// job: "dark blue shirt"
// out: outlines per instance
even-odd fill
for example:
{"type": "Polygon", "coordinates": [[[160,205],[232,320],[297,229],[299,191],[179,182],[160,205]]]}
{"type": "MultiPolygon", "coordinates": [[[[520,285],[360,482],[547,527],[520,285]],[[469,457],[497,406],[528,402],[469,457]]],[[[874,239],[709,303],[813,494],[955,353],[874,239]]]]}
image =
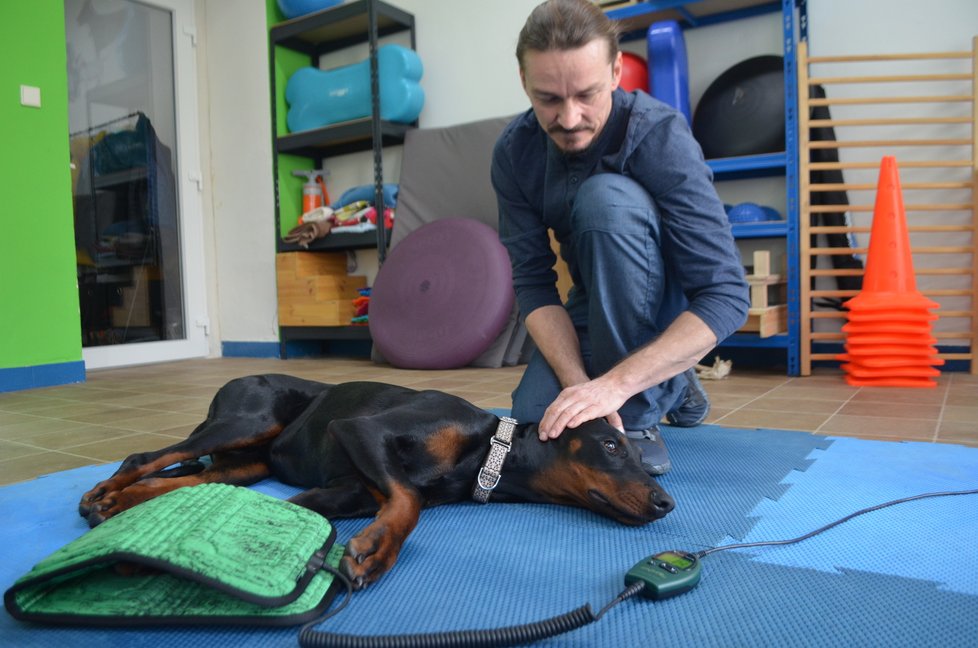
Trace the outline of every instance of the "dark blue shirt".
{"type": "Polygon", "coordinates": [[[565,258],[571,253],[570,208],[582,180],[599,173],[619,173],[641,183],[657,205],[662,223],[662,251],[671,281],[678,282],[689,303],[689,310],[701,318],[721,341],[745,322],[750,298],[744,272],[725,211],[712,183],[712,174],[682,114],[641,92],[627,93],[616,89],[609,119],[591,146],[579,155],[566,155],[556,147],[531,110],[517,117],[505,128],[494,149],[490,176],[498,199],[500,237],[511,258],[515,291],[523,317],[542,306],[561,304],[556,287],[555,260],[547,230],[552,229],[566,261],[573,267],[573,260],[565,258]]]}

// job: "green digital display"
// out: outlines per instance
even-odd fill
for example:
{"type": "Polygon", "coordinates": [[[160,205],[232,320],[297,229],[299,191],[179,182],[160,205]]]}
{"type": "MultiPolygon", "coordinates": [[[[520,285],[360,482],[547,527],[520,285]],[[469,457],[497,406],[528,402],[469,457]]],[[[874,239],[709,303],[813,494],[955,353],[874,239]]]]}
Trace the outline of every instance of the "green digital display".
{"type": "Polygon", "coordinates": [[[656,558],[664,562],[680,569],[687,569],[695,562],[677,553],[667,551],[657,555],[656,558]]]}

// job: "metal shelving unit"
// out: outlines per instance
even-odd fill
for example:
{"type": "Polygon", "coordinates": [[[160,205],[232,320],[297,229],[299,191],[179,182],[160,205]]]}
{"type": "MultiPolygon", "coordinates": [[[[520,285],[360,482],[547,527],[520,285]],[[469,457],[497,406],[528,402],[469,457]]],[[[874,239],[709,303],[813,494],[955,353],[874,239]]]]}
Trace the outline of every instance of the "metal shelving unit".
{"type": "Polygon", "coordinates": [[[796,0],[702,0],[696,1],[666,0],[650,0],[605,8],[607,15],[622,24],[624,39],[643,38],[651,23],[674,19],[685,29],[717,24],[775,12],[782,13],[783,47],[785,86],[785,151],[769,154],[708,160],[716,182],[763,177],[784,176],[786,188],[786,220],[733,225],[733,234],[738,239],[763,238],[782,238],[786,241],[787,264],[787,333],[763,338],[751,333],[736,333],[722,342],[720,346],[746,348],[784,349],[788,375],[800,375],[800,303],[799,264],[798,137],[796,43],[795,26],[805,21],[804,5],[801,1],[796,11],[796,0]]]}
{"type": "MultiPolygon", "coordinates": [[[[417,124],[402,124],[382,120],[380,114],[379,75],[377,55],[379,38],[401,32],[409,32],[411,48],[416,48],[414,16],[380,0],[357,0],[280,23],[270,29],[269,40],[270,79],[272,92],[272,123],[277,124],[276,96],[282,89],[276,75],[276,47],[283,47],[307,55],[311,65],[317,66],[321,55],[363,43],[368,43],[371,84],[372,113],[370,117],[329,125],[321,128],[274,136],[273,147],[276,153],[274,160],[276,219],[276,234],[280,225],[277,154],[290,154],[309,158],[317,162],[329,157],[367,150],[373,151],[375,198],[378,213],[383,213],[383,147],[402,144],[405,133],[417,124]]],[[[387,232],[379,227],[376,233],[376,247],[382,261],[387,247],[387,232]]],[[[354,235],[336,235],[352,237],[350,249],[364,248],[361,238],[354,235]]],[[[279,252],[292,249],[278,237],[279,252]]],[[[343,249],[341,242],[330,249],[343,249]]]]}
{"type": "MultiPolygon", "coordinates": [[[[277,252],[305,252],[303,248],[281,241],[279,155],[286,154],[308,158],[313,161],[313,168],[320,168],[324,159],[356,152],[372,151],[376,208],[379,215],[384,213],[383,184],[383,148],[402,144],[406,132],[418,125],[391,122],[381,119],[378,56],[379,38],[407,31],[412,49],[416,48],[415,16],[380,0],[355,0],[274,25],[269,32],[269,49],[272,121],[274,131],[278,122],[276,99],[284,90],[284,80],[277,78],[276,48],[284,48],[308,56],[310,66],[318,66],[321,55],[364,43],[368,44],[371,93],[371,116],[300,132],[283,134],[273,133],[273,168],[275,191],[275,231],[277,252]]],[[[379,262],[383,262],[387,250],[390,230],[381,227],[369,233],[334,233],[311,244],[307,253],[364,249],[377,249],[379,262]]],[[[288,340],[335,340],[370,339],[366,326],[280,326],[281,354],[285,358],[285,345],[288,340]]]]}

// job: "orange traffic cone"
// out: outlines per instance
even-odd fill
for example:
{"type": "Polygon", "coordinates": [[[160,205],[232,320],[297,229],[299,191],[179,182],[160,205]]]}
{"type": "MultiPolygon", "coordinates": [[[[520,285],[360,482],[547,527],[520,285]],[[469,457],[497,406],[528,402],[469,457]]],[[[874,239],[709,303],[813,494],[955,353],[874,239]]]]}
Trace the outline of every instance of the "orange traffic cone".
{"type": "Polygon", "coordinates": [[[908,309],[915,313],[921,308],[927,309],[938,308],[939,304],[926,298],[917,291],[908,231],[897,165],[893,155],[882,158],[872,224],[868,255],[861,293],[848,301],[846,307],[854,311],[908,309]]]}
{"type": "Polygon", "coordinates": [[[939,317],[929,312],[940,305],[925,297],[917,290],[905,213],[895,157],[887,156],[881,162],[866,268],[861,292],[845,303],[848,322],[841,328],[846,335],[845,353],[836,356],[846,374],[846,383],[858,386],[884,386],[933,387],[939,372],[934,366],[944,365],[944,361],[936,357],[935,339],[932,335],[932,323],[939,317]]]}
{"type": "Polygon", "coordinates": [[[848,312],[848,321],[855,323],[873,322],[906,321],[910,319],[913,321],[923,320],[928,321],[934,321],[938,319],[938,315],[929,313],[923,316],[911,309],[895,309],[891,310],[872,310],[866,311],[862,310],[852,311],[848,312]]]}

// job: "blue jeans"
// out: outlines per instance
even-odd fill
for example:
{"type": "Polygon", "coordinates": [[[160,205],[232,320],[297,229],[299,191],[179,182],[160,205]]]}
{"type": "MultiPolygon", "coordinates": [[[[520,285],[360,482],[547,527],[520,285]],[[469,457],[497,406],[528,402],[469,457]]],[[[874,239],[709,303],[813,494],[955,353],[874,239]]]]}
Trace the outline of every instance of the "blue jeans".
{"type": "MultiPolygon", "coordinates": [[[[648,193],[632,179],[616,174],[600,174],[589,177],[580,187],[570,212],[572,237],[569,250],[563,251],[574,283],[565,306],[578,334],[586,372],[593,378],[603,374],[633,351],[654,339],[686,308],[687,302],[675,282],[669,281],[670,271],[660,251],[660,220],[658,210],[648,193]]],[[[513,393],[513,417],[522,422],[538,422],[546,409],[562,389],[551,367],[538,350],[533,353],[519,385],[513,393]]],[[[657,423],[677,402],[687,382],[681,374],[631,397],[619,411],[627,430],[646,429],[657,423]]]]}

